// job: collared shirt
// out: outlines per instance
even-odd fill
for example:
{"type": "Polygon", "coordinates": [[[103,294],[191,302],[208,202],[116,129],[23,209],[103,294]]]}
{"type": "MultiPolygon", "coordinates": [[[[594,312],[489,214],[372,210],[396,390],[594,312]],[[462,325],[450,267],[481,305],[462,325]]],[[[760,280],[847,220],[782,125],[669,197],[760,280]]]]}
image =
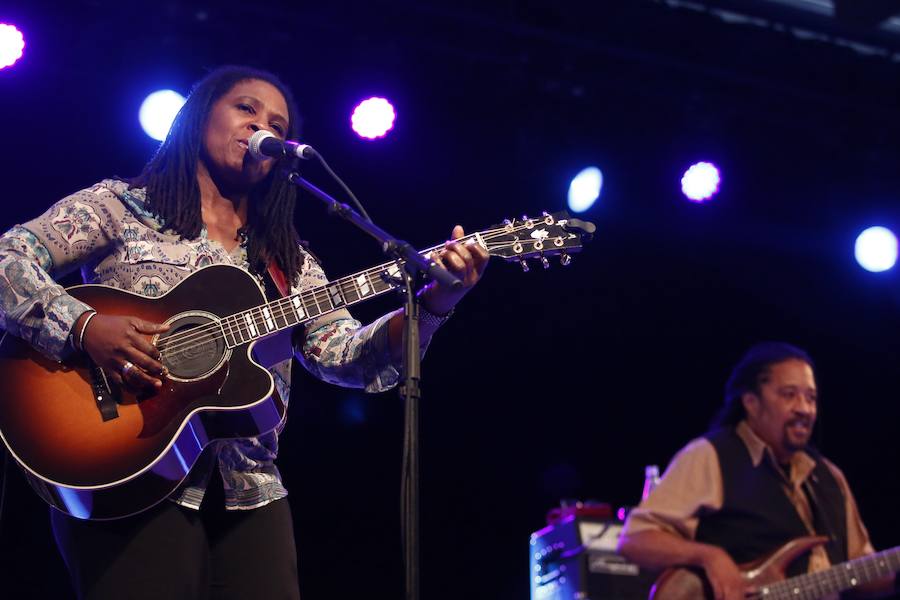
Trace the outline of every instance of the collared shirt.
{"type": "MultiPolygon", "coordinates": [[[[699,523],[700,515],[718,511],[723,506],[724,498],[723,484],[717,452],[707,438],[699,438],[692,441],[673,458],[657,487],[638,507],[631,511],[622,534],[629,535],[648,530],[662,530],[687,539],[694,539],[699,523]]],[[[786,474],[779,464],[772,451],[752,430],[746,422],[741,422],[735,430],[749,451],[753,465],[757,466],[764,460],[771,461],[780,475],[783,489],[811,535],[815,535],[811,506],[801,487],[816,466],[815,460],[804,451],[797,452],[791,457],[790,473],[786,474]]],[[[862,522],[857,506],[844,475],[832,462],[822,458],[836,479],[844,497],[847,519],[848,558],[852,559],[874,552],[868,533],[862,522]]],[[[808,572],[818,571],[829,567],[830,563],[824,548],[818,546],[811,552],[808,572]]]]}
{"type": "MultiPolygon", "coordinates": [[[[62,360],[73,350],[67,340],[77,318],[90,307],[66,293],[53,279],[80,267],[85,282],[102,284],[153,297],[163,294],[198,269],[213,264],[229,264],[250,271],[246,251],[240,244],[230,251],[206,235],[205,228],[197,239],[184,240],[159,221],[148,209],[143,189],[129,190],[126,182],[106,180],[61,200],[41,216],[0,236],[0,325],[52,359],[62,360]]],[[[335,384],[378,392],[396,385],[399,375],[390,355],[387,324],[393,312],[364,327],[343,308],[308,322],[295,356],[316,377],[335,384]]],[[[215,462],[223,479],[227,509],[247,509],[262,506],[287,495],[274,461],[277,454],[279,429],[253,438],[219,441],[208,446],[172,500],[191,508],[198,509],[215,462]]],[[[311,254],[305,253],[299,280],[292,293],[327,283],[326,275],[311,254]]],[[[271,368],[279,396],[286,405],[290,397],[290,359],[271,368]]],[[[423,334],[423,352],[429,336],[423,334]]]]}

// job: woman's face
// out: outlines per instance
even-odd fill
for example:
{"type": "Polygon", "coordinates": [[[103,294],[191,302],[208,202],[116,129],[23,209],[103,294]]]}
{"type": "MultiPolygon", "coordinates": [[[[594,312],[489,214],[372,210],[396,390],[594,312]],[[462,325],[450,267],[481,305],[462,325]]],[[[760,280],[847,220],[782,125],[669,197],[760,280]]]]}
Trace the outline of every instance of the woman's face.
{"type": "Polygon", "coordinates": [[[201,159],[213,177],[238,188],[248,188],[265,179],[274,164],[273,160],[257,161],[248,153],[248,140],[254,132],[264,128],[283,140],[288,129],[288,112],[286,100],[276,87],[267,82],[253,79],[239,82],[215,102],[206,122],[201,153],[201,159]]]}

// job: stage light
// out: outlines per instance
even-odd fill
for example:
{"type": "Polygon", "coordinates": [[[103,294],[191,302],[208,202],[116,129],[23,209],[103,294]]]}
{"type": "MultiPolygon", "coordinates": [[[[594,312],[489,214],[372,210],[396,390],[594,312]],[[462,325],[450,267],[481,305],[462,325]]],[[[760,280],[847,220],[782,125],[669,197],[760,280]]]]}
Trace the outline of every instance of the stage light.
{"type": "Polygon", "coordinates": [[[164,140],[178,112],[185,102],[185,98],[175,91],[169,90],[161,90],[152,93],[146,97],[139,110],[139,121],[146,134],[159,142],[164,140]]]}
{"type": "Polygon", "coordinates": [[[394,108],[386,98],[373,97],[358,103],[351,116],[351,127],[361,137],[371,140],[382,137],[393,127],[396,116],[394,108]]]}
{"type": "Polygon", "coordinates": [[[718,192],[720,183],[720,174],[716,166],[708,162],[700,162],[693,165],[686,171],[681,180],[682,191],[689,200],[699,203],[704,202],[710,199],[718,192]]]}
{"type": "Polygon", "coordinates": [[[23,54],[25,45],[24,36],[15,26],[10,24],[0,23],[0,69],[12,66],[23,54]]]}
{"type": "Polygon", "coordinates": [[[573,179],[570,184],[568,192],[568,205],[570,210],[577,213],[583,212],[590,208],[599,197],[602,190],[603,182],[603,175],[601,170],[596,167],[587,167],[577,174],[573,179]]]}
{"type": "Polygon", "coordinates": [[[881,272],[893,268],[897,260],[898,252],[898,242],[894,233],[885,227],[875,226],[865,230],[857,237],[855,245],[855,257],[860,266],[870,272],[881,272]]]}

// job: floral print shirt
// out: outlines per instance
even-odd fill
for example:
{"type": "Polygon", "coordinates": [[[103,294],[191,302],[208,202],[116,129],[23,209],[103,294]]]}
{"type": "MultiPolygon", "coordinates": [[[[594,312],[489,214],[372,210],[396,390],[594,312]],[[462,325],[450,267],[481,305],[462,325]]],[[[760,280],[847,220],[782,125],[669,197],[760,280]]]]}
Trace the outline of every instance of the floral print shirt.
{"type": "MultiPolygon", "coordinates": [[[[106,180],[60,200],[40,217],[7,231],[0,239],[0,325],[52,359],[61,360],[74,351],[67,340],[75,322],[90,307],[66,293],[54,280],[80,267],[84,282],[102,284],[153,297],[165,293],[194,271],[212,264],[230,264],[249,271],[246,251],[240,244],[230,251],[207,237],[205,228],[198,239],[186,240],[166,228],[148,209],[143,189],[129,189],[125,181],[106,180]]],[[[343,386],[364,388],[367,392],[379,392],[396,385],[399,370],[391,363],[387,329],[392,312],[363,327],[344,308],[306,322],[303,335],[295,337],[294,356],[317,378],[343,386]]],[[[226,509],[252,509],[288,495],[275,464],[280,429],[253,438],[218,441],[207,447],[172,500],[186,507],[199,508],[215,464],[224,482],[226,509]]],[[[292,293],[328,282],[316,259],[306,251],[299,280],[292,293]]],[[[290,359],[270,368],[281,400],[287,405],[290,397],[290,359]]]]}

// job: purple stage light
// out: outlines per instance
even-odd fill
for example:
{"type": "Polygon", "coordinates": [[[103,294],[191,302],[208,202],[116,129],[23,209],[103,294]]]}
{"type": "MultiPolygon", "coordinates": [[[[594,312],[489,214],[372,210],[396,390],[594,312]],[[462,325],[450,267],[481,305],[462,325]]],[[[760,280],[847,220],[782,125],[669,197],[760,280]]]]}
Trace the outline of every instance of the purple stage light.
{"type": "Polygon", "coordinates": [[[681,180],[682,191],[689,200],[699,203],[704,202],[710,199],[718,192],[721,179],[719,171],[716,166],[708,162],[700,162],[691,166],[685,173],[681,180]]]}
{"type": "Polygon", "coordinates": [[[371,140],[382,137],[392,129],[396,115],[393,106],[385,98],[373,97],[363,101],[355,108],[351,117],[352,129],[361,137],[371,140]]]}
{"type": "Polygon", "coordinates": [[[0,23],[0,69],[12,66],[18,59],[22,57],[25,45],[24,36],[14,25],[0,23]]]}

